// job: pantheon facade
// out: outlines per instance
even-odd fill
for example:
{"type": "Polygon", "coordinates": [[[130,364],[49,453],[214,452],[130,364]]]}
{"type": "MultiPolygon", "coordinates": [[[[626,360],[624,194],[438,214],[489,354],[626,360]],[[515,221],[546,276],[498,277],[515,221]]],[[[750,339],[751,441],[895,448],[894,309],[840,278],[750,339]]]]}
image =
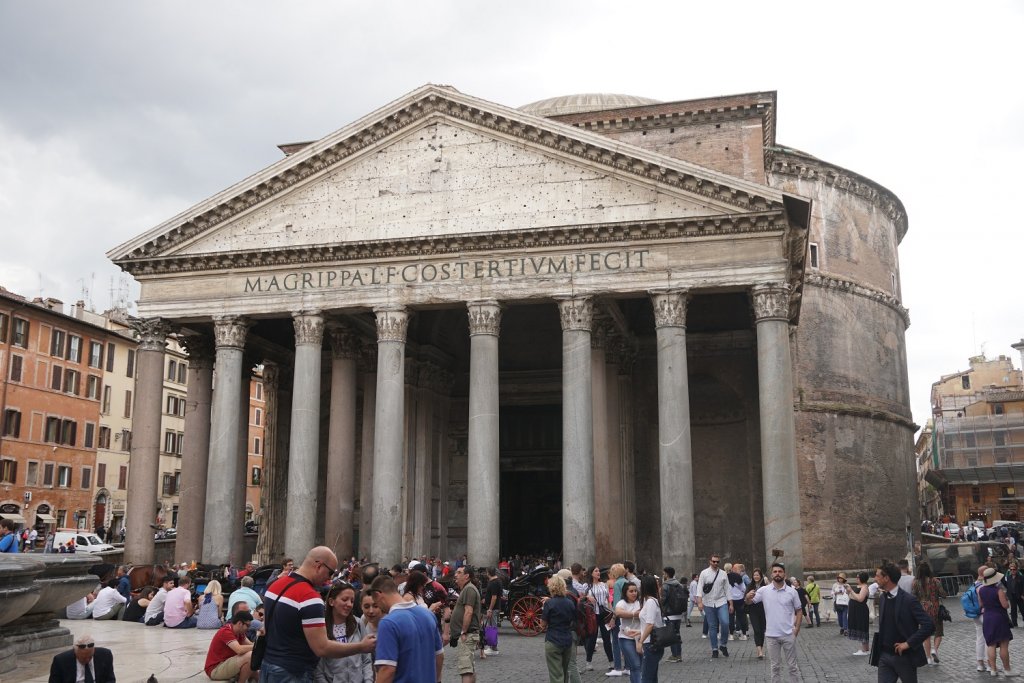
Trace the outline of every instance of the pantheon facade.
{"type": "Polygon", "coordinates": [[[190,355],[177,557],[241,563],[249,377],[262,372],[268,408],[258,561],[300,556],[318,542],[389,564],[413,555],[467,556],[479,566],[513,553],[554,553],[587,564],[634,558],[643,566],[697,570],[712,551],[759,567],[780,556],[796,576],[804,569],[860,566],[906,553],[908,528],[917,528],[905,335],[910,318],[900,299],[898,248],[908,224],[898,197],[868,178],[775,142],[776,93],[765,92],[668,103],[620,95],[561,96],[515,109],[469,96],[449,86],[425,85],[316,142],[282,145],[283,159],[107,253],[142,284],[136,326],[140,340],[125,559],[152,562],[151,508],[157,496],[161,379],[166,339],[176,334],[190,355]]]}

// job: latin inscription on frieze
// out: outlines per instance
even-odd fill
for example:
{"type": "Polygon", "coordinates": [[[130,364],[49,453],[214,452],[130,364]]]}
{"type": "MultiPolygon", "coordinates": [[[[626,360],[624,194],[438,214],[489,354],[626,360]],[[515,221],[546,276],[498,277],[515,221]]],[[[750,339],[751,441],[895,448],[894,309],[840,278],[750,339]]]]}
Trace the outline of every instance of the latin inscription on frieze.
{"type": "Polygon", "coordinates": [[[490,280],[564,276],[574,274],[607,272],[612,273],[645,271],[649,266],[650,249],[629,249],[594,252],[480,259],[458,259],[449,261],[370,265],[325,269],[293,271],[261,275],[245,276],[244,293],[266,293],[308,290],[328,290],[399,284],[419,284],[443,282],[458,284],[475,280],[490,280]]]}

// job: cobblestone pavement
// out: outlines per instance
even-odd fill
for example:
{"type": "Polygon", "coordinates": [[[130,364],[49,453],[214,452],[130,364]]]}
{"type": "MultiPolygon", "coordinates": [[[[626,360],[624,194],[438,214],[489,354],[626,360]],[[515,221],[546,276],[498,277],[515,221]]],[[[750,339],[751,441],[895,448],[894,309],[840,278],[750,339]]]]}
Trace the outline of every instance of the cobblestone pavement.
{"type": "MultiPolygon", "coordinates": [[[[752,632],[749,641],[729,641],[730,658],[711,659],[709,641],[701,638],[700,622],[694,621],[694,627],[682,629],[682,663],[669,663],[662,659],[659,674],[660,683],[711,681],[715,683],[751,683],[770,680],[767,660],[757,661],[752,632]]],[[[840,635],[835,619],[819,628],[803,628],[798,638],[799,662],[804,681],[825,681],[841,683],[858,683],[876,681],[876,670],[867,663],[867,657],[852,656],[858,644],[840,635]]],[[[534,638],[519,636],[506,623],[500,630],[498,656],[476,661],[477,680],[481,683],[516,681],[547,682],[542,635],[534,638]]],[[[919,681],[956,682],[989,680],[990,676],[977,673],[974,652],[974,623],[964,617],[957,600],[950,599],[945,602],[955,621],[945,623],[945,636],[939,649],[940,665],[919,668],[919,681]]],[[[602,681],[628,681],[628,677],[606,678],[607,662],[599,639],[594,659],[594,671],[580,671],[584,683],[602,681]]],[[[1019,638],[1010,644],[1011,665],[1024,671],[1024,630],[1015,630],[1019,638]]],[[[444,681],[458,681],[454,649],[446,648],[444,681]]],[[[581,667],[586,662],[582,646],[577,657],[581,667]]]]}

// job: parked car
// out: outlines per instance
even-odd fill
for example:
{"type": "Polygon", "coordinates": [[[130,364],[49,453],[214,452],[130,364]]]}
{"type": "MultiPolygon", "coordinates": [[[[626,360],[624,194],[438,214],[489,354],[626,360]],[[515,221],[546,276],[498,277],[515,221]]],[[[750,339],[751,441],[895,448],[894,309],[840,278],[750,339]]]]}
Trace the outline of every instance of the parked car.
{"type": "Polygon", "coordinates": [[[1003,543],[991,541],[977,541],[979,542],[923,544],[921,560],[928,561],[935,576],[977,576],[977,567],[991,560],[1000,572],[1004,570],[1010,558],[1007,546],[1003,543]]]}
{"type": "Polygon", "coordinates": [[[65,530],[55,532],[53,543],[53,547],[55,550],[62,545],[66,545],[68,541],[73,540],[75,545],[76,552],[97,553],[115,549],[112,545],[104,543],[95,533],[78,530],[65,530]]]}

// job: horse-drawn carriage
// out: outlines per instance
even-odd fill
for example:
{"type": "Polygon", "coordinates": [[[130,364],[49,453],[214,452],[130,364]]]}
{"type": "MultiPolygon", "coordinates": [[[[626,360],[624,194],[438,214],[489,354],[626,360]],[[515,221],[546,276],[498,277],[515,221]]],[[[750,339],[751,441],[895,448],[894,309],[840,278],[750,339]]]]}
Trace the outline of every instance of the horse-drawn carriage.
{"type": "Polygon", "coordinates": [[[514,578],[509,584],[508,593],[505,603],[505,616],[517,632],[526,636],[534,636],[543,632],[545,628],[541,619],[544,598],[549,596],[546,585],[548,579],[553,575],[553,571],[545,566],[538,566],[525,575],[514,578]]]}

